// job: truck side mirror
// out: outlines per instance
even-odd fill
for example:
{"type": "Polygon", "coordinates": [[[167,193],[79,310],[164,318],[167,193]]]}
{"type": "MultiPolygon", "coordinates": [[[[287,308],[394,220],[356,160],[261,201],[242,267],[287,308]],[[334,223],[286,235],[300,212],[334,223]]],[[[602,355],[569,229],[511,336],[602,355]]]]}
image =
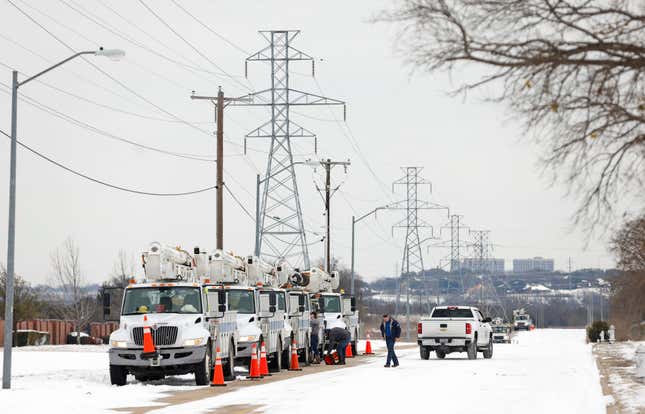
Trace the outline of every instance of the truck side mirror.
{"type": "Polygon", "coordinates": [[[216,293],[218,293],[217,297],[218,301],[218,303],[221,307],[221,305],[226,305],[227,300],[226,293],[224,290],[220,290],[216,293]]]}
{"type": "Polygon", "coordinates": [[[275,292],[269,292],[269,305],[275,307],[277,304],[277,296],[275,292]]]}
{"type": "Polygon", "coordinates": [[[350,304],[351,312],[355,312],[356,310],[356,299],[353,295],[350,299],[350,304]]]}
{"type": "Polygon", "coordinates": [[[304,307],[305,305],[305,296],[303,295],[299,295],[298,298],[298,302],[299,306],[304,307]]]}
{"type": "Polygon", "coordinates": [[[105,317],[110,315],[111,311],[111,305],[110,307],[111,301],[110,294],[108,293],[103,293],[102,299],[103,305],[103,316],[105,317]]]}
{"type": "Polygon", "coordinates": [[[274,305],[270,305],[269,308],[269,312],[271,313],[275,313],[276,311],[276,306],[274,305]]]}

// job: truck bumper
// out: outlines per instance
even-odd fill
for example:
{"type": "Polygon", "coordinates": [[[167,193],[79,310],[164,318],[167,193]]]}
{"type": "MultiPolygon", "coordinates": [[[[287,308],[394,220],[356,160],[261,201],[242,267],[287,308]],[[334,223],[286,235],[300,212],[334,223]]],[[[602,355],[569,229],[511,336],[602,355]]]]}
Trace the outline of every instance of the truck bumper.
{"type": "Polygon", "coordinates": [[[417,342],[419,346],[420,345],[425,346],[429,346],[434,348],[449,347],[463,347],[466,345],[467,339],[462,337],[452,338],[446,337],[440,337],[438,338],[419,338],[417,342]]]}
{"type": "Polygon", "coordinates": [[[117,365],[131,367],[171,367],[181,365],[193,365],[199,363],[204,359],[206,352],[206,346],[199,347],[163,348],[157,350],[159,354],[158,366],[154,360],[144,357],[142,349],[129,349],[111,348],[109,351],[109,359],[110,365],[117,365]]]}

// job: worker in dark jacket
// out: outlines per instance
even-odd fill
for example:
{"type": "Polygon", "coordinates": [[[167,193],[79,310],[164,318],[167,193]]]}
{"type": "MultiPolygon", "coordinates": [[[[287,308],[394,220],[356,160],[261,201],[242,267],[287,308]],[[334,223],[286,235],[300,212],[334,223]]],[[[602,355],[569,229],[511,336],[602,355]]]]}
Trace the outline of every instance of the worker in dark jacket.
{"type": "Polygon", "coordinates": [[[383,314],[383,320],[380,326],[380,330],[383,338],[385,339],[388,353],[386,363],[383,367],[390,367],[391,362],[393,362],[393,367],[398,367],[399,365],[398,359],[395,353],[394,348],[395,343],[399,340],[401,333],[401,328],[399,323],[387,314],[383,314]]]}
{"type": "Polygon", "coordinates": [[[335,345],[337,353],[339,357],[339,365],[345,365],[345,351],[347,346],[351,339],[351,335],[349,331],[343,328],[335,327],[330,330],[328,336],[330,344],[330,348],[332,350],[335,345]]]}

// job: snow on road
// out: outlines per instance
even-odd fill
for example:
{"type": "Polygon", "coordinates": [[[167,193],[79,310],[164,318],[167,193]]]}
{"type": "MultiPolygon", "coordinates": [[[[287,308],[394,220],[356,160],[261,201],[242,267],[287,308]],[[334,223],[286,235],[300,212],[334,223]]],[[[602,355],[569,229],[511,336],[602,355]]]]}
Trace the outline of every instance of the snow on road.
{"type": "Polygon", "coordinates": [[[417,348],[401,352],[401,366],[397,368],[383,368],[383,358],[375,358],[367,364],[348,369],[341,369],[243,389],[211,398],[154,410],[154,414],[171,413],[175,414],[207,412],[219,407],[244,405],[259,406],[257,411],[275,414],[347,412],[351,411],[412,413],[421,412],[479,413],[573,413],[598,414],[605,413],[605,403],[603,398],[597,369],[589,345],[584,343],[584,330],[557,330],[553,329],[519,333],[517,343],[496,345],[492,360],[479,359],[472,361],[465,359],[465,354],[451,354],[444,360],[435,359],[433,352],[430,360],[420,360],[417,348]]]}
{"type": "MultiPolygon", "coordinates": [[[[597,371],[590,346],[584,344],[584,330],[539,330],[519,333],[516,344],[496,345],[493,359],[468,361],[463,354],[452,354],[444,360],[437,360],[433,353],[429,361],[420,360],[417,348],[400,351],[401,367],[385,369],[382,357],[370,358],[364,365],[312,374],[276,382],[245,387],[214,397],[156,409],[154,413],[191,413],[208,412],[218,407],[248,405],[266,413],[327,413],[331,411],[410,412],[491,413],[605,413],[605,407],[597,371]]],[[[155,400],[172,391],[195,389],[192,376],[175,377],[149,384],[139,384],[130,377],[127,387],[109,386],[107,348],[98,346],[22,347],[14,352],[13,390],[0,390],[0,407],[2,412],[45,412],[49,413],[80,412],[87,413],[108,412],[109,408],[153,405],[155,400]]],[[[374,341],[375,348],[381,348],[381,341],[374,341]]]]}
{"type": "Polygon", "coordinates": [[[112,412],[108,408],[131,405],[138,405],[158,399],[169,391],[195,388],[192,376],[177,377],[162,385],[147,385],[136,383],[119,389],[110,385],[107,346],[64,345],[35,347],[14,348],[12,368],[12,390],[0,390],[0,413],[91,413],[112,412]]]}

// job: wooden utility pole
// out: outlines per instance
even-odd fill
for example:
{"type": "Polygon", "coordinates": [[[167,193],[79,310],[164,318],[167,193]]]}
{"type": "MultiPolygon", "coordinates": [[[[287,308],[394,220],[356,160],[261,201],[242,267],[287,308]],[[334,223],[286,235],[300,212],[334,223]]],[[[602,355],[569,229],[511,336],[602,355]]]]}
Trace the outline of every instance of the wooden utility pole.
{"type": "Polygon", "coordinates": [[[216,172],[217,176],[216,183],[216,240],[216,249],[223,249],[223,230],[224,226],[223,221],[224,201],[223,203],[224,180],[223,176],[224,172],[224,109],[230,102],[239,101],[248,101],[249,97],[235,98],[229,98],[225,97],[222,88],[219,87],[217,96],[200,96],[192,94],[190,99],[209,100],[215,105],[215,113],[217,146],[217,163],[216,172]]]}
{"type": "Polygon", "coordinates": [[[346,169],[350,165],[350,161],[333,161],[329,158],[325,160],[320,160],[320,165],[324,167],[326,175],[325,180],[325,201],[326,223],[325,268],[325,272],[331,272],[331,245],[330,230],[331,226],[330,215],[330,203],[332,195],[338,188],[338,187],[332,190],[331,185],[331,171],[334,166],[341,165],[346,169]]]}

